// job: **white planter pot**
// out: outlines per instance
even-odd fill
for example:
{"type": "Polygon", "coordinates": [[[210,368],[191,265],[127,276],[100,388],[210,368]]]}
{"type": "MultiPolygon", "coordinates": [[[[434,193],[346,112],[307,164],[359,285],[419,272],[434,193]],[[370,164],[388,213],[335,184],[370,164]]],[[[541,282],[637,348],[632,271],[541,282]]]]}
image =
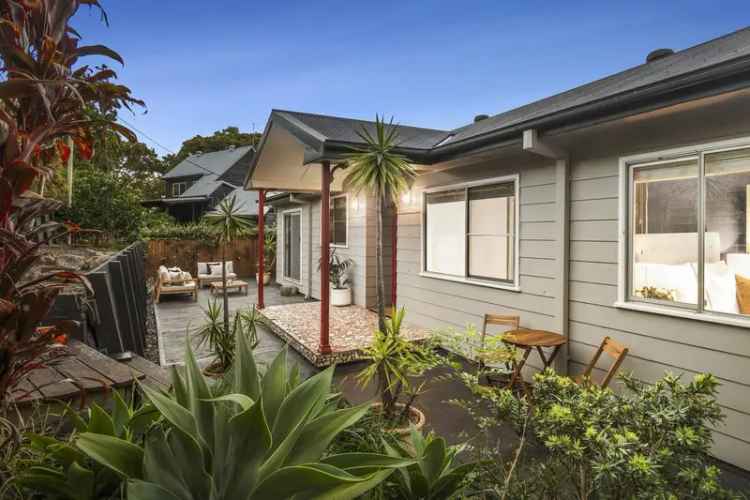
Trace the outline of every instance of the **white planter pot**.
{"type": "MultiPolygon", "coordinates": [[[[271,273],[267,272],[268,273],[264,273],[263,282],[264,285],[266,285],[270,284],[271,280],[271,273]]],[[[259,279],[259,275],[257,272],[255,275],[256,280],[256,284],[257,283],[259,279]]]]}
{"type": "Polygon", "coordinates": [[[331,288],[330,291],[330,301],[331,305],[336,306],[347,306],[351,305],[352,301],[352,294],[350,288],[339,289],[331,288]]]}

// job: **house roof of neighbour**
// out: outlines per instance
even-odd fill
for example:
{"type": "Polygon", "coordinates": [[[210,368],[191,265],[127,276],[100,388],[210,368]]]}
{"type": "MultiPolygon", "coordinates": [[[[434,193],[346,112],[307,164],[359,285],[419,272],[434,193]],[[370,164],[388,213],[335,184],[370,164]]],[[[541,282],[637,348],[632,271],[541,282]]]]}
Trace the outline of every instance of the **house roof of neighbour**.
{"type": "MultiPolygon", "coordinates": [[[[229,199],[236,196],[236,203],[238,207],[238,215],[248,217],[257,217],[258,213],[258,191],[246,191],[243,187],[238,187],[226,195],[225,199],[229,199]]],[[[217,213],[216,210],[212,210],[211,214],[217,213]]],[[[268,212],[269,208],[265,207],[265,212],[268,212]]]]}
{"type": "Polygon", "coordinates": [[[251,146],[243,146],[220,151],[191,155],[179,163],[173,168],[162,176],[163,179],[169,179],[183,177],[203,175],[213,175],[217,177],[223,176],[232,167],[254,148],[251,146]]]}
{"type": "MultiPolygon", "coordinates": [[[[469,150],[507,139],[519,138],[524,129],[535,128],[542,130],[571,125],[636,111],[720,93],[750,86],[750,28],[746,28],[713,40],[665,56],[559,94],[492,116],[480,121],[449,131],[398,125],[400,146],[412,160],[421,163],[434,163],[469,150]]],[[[356,132],[363,127],[368,130],[374,129],[374,122],[347,118],[281,110],[273,110],[268,124],[278,121],[315,153],[305,157],[305,161],[315,161],[330,154],[332,158],[346,149],[340,146],[363,144],[356,132]]],[[[251,176],[259,157],[257,154],[249,169],[251,176]]],[[[266,138],[266,134],[260,143],[262,149],[266,138]]]]}
{"type": "Polygon", "coordinates": [[[184,197],[188,198],[193,197],[210,197],[217,189],[223,185],[227,185],[234,188],[234,186],[224,181],[218,179],[217,175],[207,174],[200,178],[181,194],[180,197],[184,197]]]}

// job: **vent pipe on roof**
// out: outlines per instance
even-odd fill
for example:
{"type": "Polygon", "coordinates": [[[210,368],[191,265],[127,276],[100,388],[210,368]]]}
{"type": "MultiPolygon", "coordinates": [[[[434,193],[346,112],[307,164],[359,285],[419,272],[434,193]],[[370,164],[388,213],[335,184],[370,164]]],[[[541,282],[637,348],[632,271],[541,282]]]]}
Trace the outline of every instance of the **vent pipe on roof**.
{"type": "Polygon", "coordinates": [[[485,120],[489,118],[489,115],[485,114],[479,114],[474,117],[474,123],[476,123],[485,120]]]}
{"type": "Polygon", "coordinates": [[[669,48],[660,48],[652,51],[647,55],[646,60],[646,64],[666,57],[674,54],[674,50],[669,48]]]}

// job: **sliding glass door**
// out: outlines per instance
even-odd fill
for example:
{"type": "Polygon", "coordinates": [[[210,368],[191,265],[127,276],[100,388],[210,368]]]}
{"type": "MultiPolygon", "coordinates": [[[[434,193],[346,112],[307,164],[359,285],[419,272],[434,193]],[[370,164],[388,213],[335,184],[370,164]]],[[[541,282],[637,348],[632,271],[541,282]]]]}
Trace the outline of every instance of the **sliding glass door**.
{"type": "Polygon", "coordinates": [[[299,212],[284,213],[283,220],[284,242],[283,268],[284,278],[290,279],[296,281],[301,280],[301,243],[300,222],[301,218],[299,212]]]}

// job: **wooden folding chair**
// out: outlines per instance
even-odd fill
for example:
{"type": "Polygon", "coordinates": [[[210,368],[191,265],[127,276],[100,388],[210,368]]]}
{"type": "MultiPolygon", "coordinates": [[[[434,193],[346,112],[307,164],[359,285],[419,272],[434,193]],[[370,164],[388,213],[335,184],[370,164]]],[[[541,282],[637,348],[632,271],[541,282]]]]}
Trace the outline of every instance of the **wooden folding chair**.
{"type": "Polygon", "coordinates": [[[607,354],[615,360],[610,367],[600,385],[601,388],[606,388],[616,373],[628,353],[629,349],[616,341],[607,336],[603,340],[593,358],[582,375],[575,378],[575,382],[580,384],[587,380],[590,380],[591,374],[603,352],[607,354]]]}
{"type": "MultiPolygon", "coordinates": [[[[510,330],[518,330],[520,326],[520,316],[516,315],[507,315],[485,314],[484,317],[482,331],[481,330],[480,350],[484,350],[486,342],[487,330],[488,325],[497,325],[510,327],[510,330]]],[[[479,371],[483,370],[485,366],[483,357],[480,353],[479,358],[479,371]]]]}

